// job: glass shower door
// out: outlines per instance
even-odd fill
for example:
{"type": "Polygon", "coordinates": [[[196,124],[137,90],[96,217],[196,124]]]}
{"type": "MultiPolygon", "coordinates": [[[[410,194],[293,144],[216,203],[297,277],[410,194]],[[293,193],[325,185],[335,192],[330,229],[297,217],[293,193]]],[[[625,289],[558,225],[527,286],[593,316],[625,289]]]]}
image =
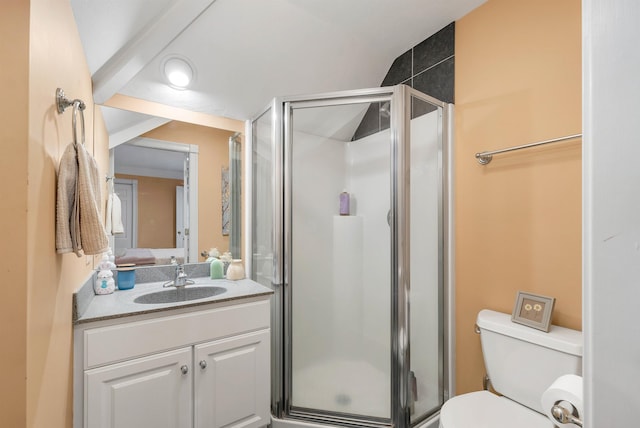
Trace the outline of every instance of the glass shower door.
{"type": "Polygon", "coordinates": [[[444,302],[443,282],[444,278],[443,217],[443,159],[446,155],[443,151],[443,107],[430,102],[431,98],[408,88],[410,122],[407,130],[409,158],[408,178],[410,185],[409,209],[410,213],[410,297],[411,307],[409,319],[410,365],[409,385],[410,391],[410,420],[412,425],[424,419],[438,410],[444,402],[444,392],[442,386],[446,384],[444,380],[443,312],[444,302]]]}
{"type": "Polygon", "coordinates": [[[271,312],[271,410],[273,415],[282,416],[282,402],[281,398],[283,391],[282,369],[283,305],[283,291],[278,270],[276,268],[277,263],[278,245],[282,240],[277,237],[279,229],[275,220],[282,213],[277,209],[280,192],[275,190],[281,182],[278,176],[279,165],[276,161],[278,150],[281,146],[276,143],[277,137],[276,115],[277,109],[274,103],[252,122],[251,131],[251,178],[249,182],[251,199],[251,242],[250,277],[261,284],[272,289],[274,293],[272,300],[271,312]]]}
{"type": "Polygon", "coordinates": [[[274,176],[275,172],[274,163],[274,136],[272,112],[273,108],[270,108],[252,123],[252,168],[253,172],[251,185],[252,189],[251,196],[252,220],[251,224],[252,246],[251,278],[265,286],[272,287],[273,275],[274,229],[274,176]]]}
{"type": "Polygon", "coordinates": [[[290,332],[288,379],[290,414],[298,412],[338,415],[388,422],[390,418],[391,364],[390,333],[390,231],[388,215],[390,209],[391,139],[388,123],[389,97],[373,99],[364,100],[355,98],[340,99],[340,105],[326,101],[285,104],[285,157],[289,199],[285,199],[285,217],[290,233],[285,239],[285,254],[290,254],[287,284],[290,299],[288,321],[290,332]],[[349,210],[340,214],[340,194],[349,193],[349,210]],[[387,111],[380,108],[386,101],[387,111]]]}

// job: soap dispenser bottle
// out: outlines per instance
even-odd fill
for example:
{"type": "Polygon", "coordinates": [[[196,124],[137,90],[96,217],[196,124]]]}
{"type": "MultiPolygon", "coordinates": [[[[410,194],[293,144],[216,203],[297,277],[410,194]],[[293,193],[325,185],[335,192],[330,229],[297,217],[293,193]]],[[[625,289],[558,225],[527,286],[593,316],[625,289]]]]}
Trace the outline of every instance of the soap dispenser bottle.
{"type": "Polygon", "coordinates": [[[113,271],[105,269],[98,272],[94,286],[94,291],[96,295],[101,295],[112,294],[115,290],[115,282],[113,276],[113,271]]]}
{"type": "Polygon", "coordinates": [[[223,279],[224,275],[223,268],[223,262],[219,259],[214,257],[210,264],[210,278],[213,279],[223,279]]]}
{"type": "Polygon", "coordinates": [[[112,270],[116,267],[114,263],[110,261],[109,255],[106,252],[102,257],[101,261],[98,266],[99,270],[97,274],[94,286],[94,290],[95,294],[99,295],[112,294],[115,290],[115,282],[114,275],[112,270]]]}

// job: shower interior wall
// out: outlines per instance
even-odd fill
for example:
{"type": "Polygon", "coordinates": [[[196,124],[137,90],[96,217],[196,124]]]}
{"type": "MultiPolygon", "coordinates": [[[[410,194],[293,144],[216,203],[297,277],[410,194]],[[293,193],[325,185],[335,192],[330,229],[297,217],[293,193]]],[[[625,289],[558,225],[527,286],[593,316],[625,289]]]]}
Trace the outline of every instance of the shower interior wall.
{"type": "MultiPolygon", "coordinates": [[[[292,171],[292,250],[292,317],[292,405],[302,407],[388,418],[390,414],[390,298],[390,229],[386,219],[390,205],[390,133],[388,129],[354,141],[345,141],[294,131],[292,171]],[[351,216],[338,216],[338,196],[345,188],[351,195],[351,216]]],[[[411,368],[417,379],[416,415],[440,406],[438,344],[439,310],[438,263],[438,188],[440,184],[438,162],[440,112],[436,110],[411,121],[411,235],[416,237],[411,245],[412,308],[420,309],[411,312],[411,368]]]]}

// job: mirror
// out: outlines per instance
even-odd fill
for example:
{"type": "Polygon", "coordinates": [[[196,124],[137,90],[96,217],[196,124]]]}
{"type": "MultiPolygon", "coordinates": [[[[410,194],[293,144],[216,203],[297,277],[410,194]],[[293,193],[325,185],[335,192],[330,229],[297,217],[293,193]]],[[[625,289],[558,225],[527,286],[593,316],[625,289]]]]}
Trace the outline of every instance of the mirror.
{"type": "Polygon", "coordinates": [[[172,120],[116,108],[101,106],[110,138],[110,176],[115,178],[108,184],[108,191],[113,190],[120,201],[123,232],[111,237],[117,264],[134,263],[140,265],[169,264],[173,255],[180,262],[196,262],[206,260],[210,248],[217,248],[221,253],[230,251],[233,258],[241,258],[242,211],[240,195],[241,147],[242,136],[239,132],[180,120],[172,120]]]}

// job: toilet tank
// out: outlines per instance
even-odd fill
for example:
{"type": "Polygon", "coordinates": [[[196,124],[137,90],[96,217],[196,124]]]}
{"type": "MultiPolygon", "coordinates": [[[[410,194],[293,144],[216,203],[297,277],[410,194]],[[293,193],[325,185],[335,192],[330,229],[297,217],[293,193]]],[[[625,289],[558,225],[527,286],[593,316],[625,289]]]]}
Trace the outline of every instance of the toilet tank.
{"type": "Polygon", "coordinates": [[[489,310],[482,310],[477,316],[477,324],[481,332],[481,340],[485,366],[493,388],[499,393],[536,411],[544,413],[540,402],[542,393],[560,376],[566,374],[582,375],[582,354],[583,344],[581,332],[552,325],[548,333],[512,322],[510,315],[489,310]]]}

